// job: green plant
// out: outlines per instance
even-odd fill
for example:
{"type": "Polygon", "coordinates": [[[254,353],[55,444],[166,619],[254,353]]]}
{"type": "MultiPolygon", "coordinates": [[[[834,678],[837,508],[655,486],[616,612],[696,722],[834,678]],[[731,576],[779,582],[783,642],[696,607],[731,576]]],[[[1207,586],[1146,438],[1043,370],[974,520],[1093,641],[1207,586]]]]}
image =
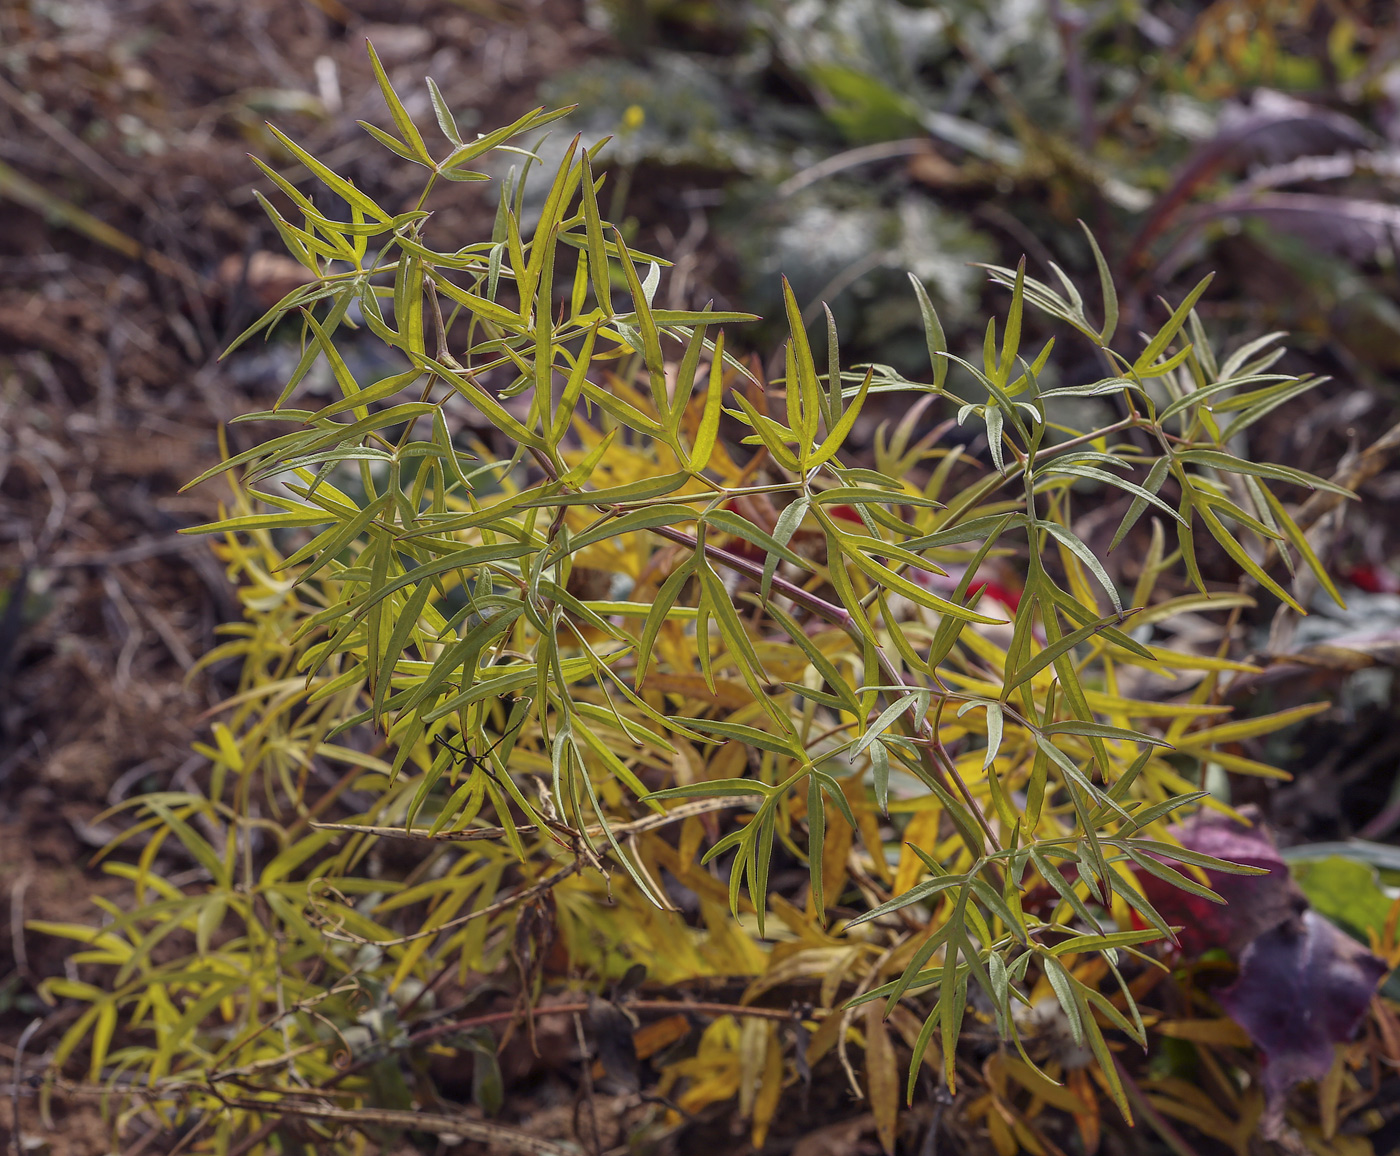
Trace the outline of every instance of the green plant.
{"type": "MultiPolygon", "coordinates": [[[[396,1132],[459,1134],[520,1146],[518,1133],[444,1110],[425,1057],[445,1045],[472,1056],[476,1101],[494,1112],[503,1092],[488,1024],[524,1015],[548,979],[595,992],[645,963],[648,981],[673,994],[703,976],[747,976],[746,997],[712,1022],[695,1055],[665,1065],[660,1088],[688,1112],[737,1095],[760,1147],[796,1064],[766,994],[818,976],[804,1061],[862,1040],[879,1139],[894,1150],[900,1093],[891,1023],[910,1050],[909,1097],[923,1070],[956,1089],[960,1033],[974,1003],[1012,1047],[996,1060],[1024,1095],[1064,1106],[1063,1076],[1096,1131],[1098,1092],[1035,1027],[1048,999],[1125,1118],[1132,1111],[1107,1037],[1148,1040],[1128,979],[1160,965],[1142,948],[1171,934],[1138,885],[1144,873],[1209,896],[1197,868],[1249,872],[1175,844],[1166,820],[1200,803],[1206,762],[1249,776],[1279,773],[1227,747],[1307,717],[1317,706],[1226,722],[1215,679],[1248,664],[1154,645],[1150,628],[1174,615],[1250,607],[1249,586],[1297,607],[1275,567],[1297,555],[1327,591],[1336,593],[1277,487],[1338,488],[1291,468],[1234,456],[1235,435],[1316,383],[1270,371],[1280,354],[1271,337],[1218,356],[1192,311],[1203,281],[1143,343],[1117,332],[1115,287],[1100,257],[1101,324],[1068,278],[1053,288],[1006,267],[989,270],[1010,301],[975,362],[948,351],[936,312],[917,280],[933,380],[912,382],[885,366],[844,367],[829,317],[822,371],[790,288],[782,375],[767,382],[726,349],[723,331],[748,315],[653,308],[663,262],[632,251],[600,217],[592,151],[567,147],[532,232],[520,214],[532,153],[508,143],[562,114],[539,112],[468,142],[429,82],[447,152],[437,160],[374,62],[398,135],[365,125],[390,152],[427,173],[418,209],[395,216],[284,136],[278,139],[347,209],[338,221],[265,165],[302,222],[266,205],[289,248],[314,276],[242,337],[297,322],[305,354],[275,408],[243,420],[283,425],[199,478],[236,470],[232,509],[212,526],[247,613],[206,661],[240,657],[243,678],[208,746],[201,788],[145,795],[118,809],[135,817],[102,862],[132,886],[128,905],[100,900],[105,926],[40,925],[79,941],[83,977],[49,980],[45,993],[82,1008],[53,1055],[56,1073],[83,1047],[121,1122],[140,1112],[218,1153],[267,1146],[292,1118],[349,1152],[396,1132]],[[522,157],[502,184],[493,237],[451,253],[431,248],[428,195],[441,181],[486,181],[470,166],[496,150],[522,157]],[[1105,375],[1092,384],[1040,388],[1053,345],[1022,351],[1023,312],[1029,304],[1098,351],[1105,375]],[[1075,508],[1120,493],[1131,501],[1112,541],[1142,548],[1136,586],[1126,597],[1076,530],[1075,508]],[[355,312],[404,369],[369,385],[355,380],[341,354],[355,312]],[[862,408],[890,392],[920,399],[858,465],[847,442],[862,408]],[[989,462],[938,444],[922,418],[941,402],[986,428],[989,462]],[[327,359],[343,397],[314,411],[289,406],[316,359],[327,359]],[[1100,429],[1066,427],[1056,407],[1082,397],[1111,397],[1123,416],[1100,429]],[[1132,671],[1197,673],[1185,694],[1132,696],[1123,682],[1132,671]],[[1243,575],[1238,592],[1209,591],[1197,563],[1203,537],[1243,575]],[[1020,596],[985,597],[992,564],[1024,578],[1020,596]],[[777,860],[805,865],[807,883],[774,889],[777,860]],[[696,896],[689,918],[677,911],[668,875],[696,896]],[[484,1013],[470,1004],[499,991],[515,1010],[484,1013]],[[1177,570],[1190,588],[1156,597],[1177,570]]],[[[1004,1152],[1036,1136],[1036,1123],[1006,1124],[1006,1087],[965,1107],[1004,1152]]],[[[679,1121],[659,1103],[647,1127],[661,1133],[679,1121]]]]}

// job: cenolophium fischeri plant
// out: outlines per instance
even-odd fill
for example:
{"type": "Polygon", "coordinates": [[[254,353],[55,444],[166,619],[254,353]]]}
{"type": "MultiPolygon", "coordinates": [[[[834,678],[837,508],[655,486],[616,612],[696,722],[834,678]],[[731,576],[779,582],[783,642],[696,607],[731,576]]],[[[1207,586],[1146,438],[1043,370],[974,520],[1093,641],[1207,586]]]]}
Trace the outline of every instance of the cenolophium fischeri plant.
{"type": "MultiPolygon", "coordinates": [[[[1142,947],[1172,934],[1137,882],[1147,874],[1208,897],[1199,868],[1240,869],[1176,845],[1164,824],[1199,802],[1206,762],[1246,776],[1280,773],[1223,747],[1304,719],[1315,707],[1227,722],[1216,680],[1246,664],[1155,646],[1151,627],[1177,614],[1246,608],[1251,586],[1294,606],[1275,566],[1297,559],[1336,594],[1278,488],[1330,485],[1286,466],[1238,457],[1239,434],[1317,382],[1273,372],[1276,334],[1219,356],[1193,313],[1205,280],[1143,341],[1119,332],[1114,284],[1097,246],[1102,321],[1092,322],[1078,287],[992,266],[1010,301],[975,363],[950,353],[931,300],[916,280],[933,374],[916,382],[881,364],[845,369],[829,312],[818,359],[791,288],[781,376],[768,382],[725,348],[745,314],[655,308],[664,261],[634,251],[599,214],[595,147],[567,146],[532,230],[523,223],[525,175],[539,158],[512,143],[568,112],[539,112],[469,141],[429,81],[445,146],[431,150],[373,59],[396,133],[364,128],[427,179],[417,209],[395,215],[280,133],[276,138],[346,210],[341,221],[260,161],[298,220],[262,200],[291,252],[313,276],[242,337],[299,324],[303,354],[276,406],[255,415],[257,440],[197,480],[234,470],[233,508],[210,527],[247,611],[205,663],[237,656],[244,668],[192,788],[140,796],[118,809],[136,818],[102,858],[131,888],[127,904],[101,900],[106,926],[41,925],[80,941],[81,977],[49,980],[46,994],[83,1006],[55,1052],[55,1071],[81,1048],[120,1111],[196,1127],[205,1149],[226,1152],[299,1115],[350,1152],[366,1127],[487,1137],[494,1125],[406,1110],[432,1102],[421,1057],[444,1044],[473,1055],[477,1101],[492,1111],[502,1098],[493,1039],[442,1008],[447,992],[512,991],[523,1013],[550,974],[597,990],[639,961],[669,989],[706,976],[744,976],[749,1002],[789,982],[819,980],[798,1045],[810,1060],[861,1037],[880,1140],[892,1150],[898,1098],[891,1024],[911,1051],[908,1097],[924,1071],[956,1088],[958,1039],[971,1004],[1035,1076],[1026,1009],[1050,999],[1124,1115],[1130,1108],[1106,1035],[1147,1042],[1129,978],[1158,964],[1142,947]],[[444,181],[481,182],[490,153],[514,153],[490,239],[448,253],[431,248],[428,197],[444,181]],[[1124,594],[1074,527],[1073,503],[1131,499],[1112,540],[1144,549],[1135,590],[1124,594]],[[1042,388],[1054,341],[1022,351],[1027,305],[1097,349],[1105,376],[1089,384],[1042,388]],[[990,465],[937,441],[922,419],[941,398],[985,428],[990,465]],[[860,413],[886,392],[920,400],[860,460],[847,445],[860,413]],[[366,330],[400,360],[401,371],[362,385],[341,353],[366,330]],[[1056,424],[1060,399],[1110,398],[1122,416],[1095,430],[1056,424]],[[1240,591],[1208,594],[1196,562],[1203,537],[1239,567],[1240,591]],[[292,406],[317,361],[328,363],[342,396],[315,409],[292,406]],[[1188,676],[1187,693],[1131,696],[1139,672],[1188,676]],[[1024,567],[1020,597],[987,597],[989,566],[1024,567]],[[807,886],[773,890],[777,861],[806,865],[807,886]],[[1187,581],[1161,601],[1158,581],[1178,571],[1187,581]]],[[[716,1018],[696,1054],[664,1066],[660,1091],[689,1111],[737,1095],[761,1146],[797,1057],[785,1058],[782,1014],[716,1018]]]]}

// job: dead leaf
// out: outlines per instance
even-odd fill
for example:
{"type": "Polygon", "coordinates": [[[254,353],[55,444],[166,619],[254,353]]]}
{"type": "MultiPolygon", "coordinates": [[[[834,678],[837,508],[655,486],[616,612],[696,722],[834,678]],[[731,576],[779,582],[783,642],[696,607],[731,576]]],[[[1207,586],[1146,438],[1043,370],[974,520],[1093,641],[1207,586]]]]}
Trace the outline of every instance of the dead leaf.
{"type": "Polygon", "coordinates": [[[650,671],[646,680],[646,688],[695,699],[710,701],[727,710],[738,710],[753,705],[754,695],[741,683],[716,679],[714,693],[700,675],[650,671]]]}
{"type": "Polygon", "coordinates": [[[739,1116],[746,1118],[752,1117],[767,1060],[768,1040],[774,1026],[770,1021],[746,1016],[740,1024],[739,1056],[739,1116]]]}
{"type": "Polygon", "coordinates": [[[941,807],[936,806],[929,809],[918,811],[910,821],[904,833],[904,844],[902,848],[891,895],[899,896],[914,886],[926,871],[923,862],[910,847],[918,847],[927,851],[932,850],[937,840],[942,816],[941,807]]]}
{"type": "Polygon", "coordinates": [[[223,259],[216,272],[217,281],[227,294],[247,293],[261,310],[269,309],[283,297],[299,286],[312,282],[316,278],[305,266],[286,255],[259,250],[246,257],[231,254],[223,259]]]}
{"type": "Polygon", "coordinates": [[[1248,1034],[1233,1020],[1223,1017],[1214,1019],[1195,1019],[1162,1021],[1155,1025],[1155,1031],[1164,1036],[1217,1046],[1250,1047],[1252,1042],[1248,1034]]]}
{"type": "Polygon", "coordinates": [[[893,1156],[897,1132],[900,1084],[895,1055],[886,1024],[881,1016],[882,1006],[878,1001],[866,1004],[865,1021],[866,1049],[866,1072],[869,1097],[875,1121],[877,1136],[885,1152],[893,1156]]]}
{"type": "Polygon", "coordinates": [[[775,1024],[768,1022],[767,1044],[764,1068],[754,1106],[751,1139],[755,1150],[762,1148],[780,1102],[784,1078],[784,1067],[782,1059],[782,1044],[775,1024]]]}
{"type": "Polygon", "coordinates": [[[587,1016],[588,1029],[596,1044],[599,1060],[608,1076],[621,1087],[629,1091],[637,1091],[641,1085],[638,1057],[633,1036],[633,1023],[617,1006],[590,993],[587,1016]]]}
{"type": "Polygon", "coordinates": [[[934,188],[943,188],[965,184],[964,177],[960,169],[931,147],[914,155],[908,162],[908,172],[913,179],[934,188]]]}
{"type": "MultiPolygon", "coordinates": [[[[914,1050],[922,1030],[922,1023],[907,1006],[899,1005],[891,1013],[889,1022],[898,1032],[910,1050],[914,1050]]],[[[926,1043],[922,1061],[936,1080],[940,1077],[943,1069],[943,1063],[940,1046],[936,1039],[929,1039],[926,1043]]]]}
{"type": "Polygon", "coordinates": [[[688,1035],[691,1029],[690,1023],[686,1016],[677,1014],[646,1024],[633,1035],[634,1046],[636,1055],[639,1059],[651,1056],[688,1035]]]}
{"type": "Polygon", "coordinates": [[[794,1145],[790,1156],[871,1156],[879,1150],[875,1145],[860,1138],[875,1127],[874,1114],[867,1113],[860,1116],[818,1129],[807,1134],[794,1145]]]}

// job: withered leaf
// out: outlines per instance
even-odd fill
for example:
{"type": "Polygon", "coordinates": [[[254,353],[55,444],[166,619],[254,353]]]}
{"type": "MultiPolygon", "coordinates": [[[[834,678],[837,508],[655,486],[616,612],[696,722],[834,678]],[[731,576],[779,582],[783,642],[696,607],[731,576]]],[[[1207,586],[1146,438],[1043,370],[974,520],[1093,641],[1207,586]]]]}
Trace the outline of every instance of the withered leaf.
{"type": "Polygon", "coordinates": [[[885,1152],[893,1156],[896,1138],[901,1080],[887,1026],[881,1017],[882,1005],[876,1001],[866,1005],[865,1024],[866,1046],[866,1066],[869,1096],[875,1120],[877,1136],[885,1152]]]}
{"type": "Polygon", "coordinates": [[[586,1019],[588,1029],[597,1049],[599,1059],[607,1076],[624,1090],[634,1092],[640,1090],[641,1082],[638,1058],[633,1033],[635,1029],[631,1020],[614,1004],[590,994],[586,1019]]]}
{"type": "Polygon", "coordinates": [[[767,1040],[762,1074],[754,1103],[751,1138],[754,1149],[758,1150],[763,1147],[780,1103],[783,1087],[784,1067],[782,1057],[782,1045],[776,1024],[768,1023],[767,1040]]]}

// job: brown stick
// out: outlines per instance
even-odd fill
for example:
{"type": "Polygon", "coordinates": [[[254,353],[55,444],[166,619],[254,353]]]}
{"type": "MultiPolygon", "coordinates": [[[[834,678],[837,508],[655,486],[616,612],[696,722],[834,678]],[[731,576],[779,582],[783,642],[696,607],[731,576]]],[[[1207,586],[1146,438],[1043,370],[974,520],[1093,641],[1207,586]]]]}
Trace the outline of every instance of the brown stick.
{"type": "Polygon", "coordinates": [[[581,870],[586,861],[581,857],[540,881],[511,893],[502,899],[481,909],[447,921],[435,927],[389,940],[373,940],[350,933],[339,928],[325,931],[326,938],[363,945],[370,945],[381,948],[401,945],[421,939],[434,937],[445,931],[475,920],[491,916],[552,889],[557,884],[581,870]]]}
{"type": "MultiPolygon", "coordinates": [[[[1330,480],[1336,485],[1355,492],[1385,467],[1394,451],[1400,448],[1400,423],[1396,423],[1379,438],[1359,454],[1345,456],[1330,480]]],[[[1316,491],[1303,504],[1295,520],[1300,529],[1307,530],[1344,500],[1341,495],[1326,491],[1316,491]]]]}
{"type": "Polygon", "coordinates": [[[355,1128],[388,1127],[446,1136],[459,1136],[533,1156],[577,1156],[573,1151],[515,1128],[468,1118],[423,1112],[380,1109],[345,1109],[327,1105],[295,1104],[282,1101],[275,1104],[254,1100],[227,1100],[227,1106],[252,1111],[274,1110],[280,1114],[343,1123],[355,1128]]]}
{"type": "MultiPolygon", "coordinates": [[[[792,1013],[786,1010],[711,1002],[695,1002],[672,1000],[633,1000],[626,1003],[627,1010],[641,1014],[679,1014],[688,1013],[713,1016],[730,1015],[741,1017],[787,1021],[792,1020],[792,1013]]],[[[509,1022],[521,1017],[521,1011],[511,1010],[488,1013],[427,1028],[409,1037],[408,1044],[415,1045],[471,1028],[509,1022]]],[[[533,1012],[535,1017],[584,1013],[589,1009],[585,1002],[536,1007],[533,1012]]],[[[827,1014],[825,1009],[816,1009],[811,1013],[813,1018],[820,1018],[827,1014]]]]}

